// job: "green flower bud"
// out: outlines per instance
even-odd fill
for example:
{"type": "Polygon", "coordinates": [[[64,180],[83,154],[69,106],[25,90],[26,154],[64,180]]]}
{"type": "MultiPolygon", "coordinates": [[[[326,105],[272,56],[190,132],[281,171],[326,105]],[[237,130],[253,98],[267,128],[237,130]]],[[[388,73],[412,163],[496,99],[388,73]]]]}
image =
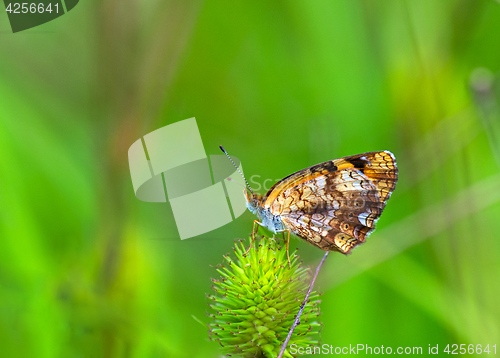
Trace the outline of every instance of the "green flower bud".
{"type": "MultiPolygon", "coordinates": [[[[302,267],[295,252],[290,255],[290,268],[287,257],[286,247],[280,246],[276,240],[262,237],[259,244],[257,239],[252,249],[245,255],[246,249],[242,243],[235,245],[236,260],[232,260],[229,256],[224,256],[226,266],[220,265],[217,269],[221,276],[220,280],[212,279],[215,294],[208,296],[213,314],[209,314],[215,322],[209,324],[210,337],[221,345],[224,354],[246,357],[264,357],[271,358],[277,356],[304,299],[310,284],[309,268],[302,267]]],[[[319,294],[313,291],[288,345],[306,346],[318,344],[318,335],[321,325],[318,321],[319,310],[319,294]]],[[[287,349],[284,357],[294,357],[287,349]]]]}

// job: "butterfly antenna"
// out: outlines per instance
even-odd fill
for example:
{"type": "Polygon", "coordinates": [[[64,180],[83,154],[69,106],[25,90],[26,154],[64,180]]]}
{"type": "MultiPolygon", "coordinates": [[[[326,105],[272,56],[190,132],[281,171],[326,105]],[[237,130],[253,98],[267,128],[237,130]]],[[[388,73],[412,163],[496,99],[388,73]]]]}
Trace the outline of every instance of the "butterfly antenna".
{"type": "Polygon", "coordinates": [[[232,163],[243,178],[248,188],[252,194],[254,194],[250,186],[245,177],[238,167],[231,158],[223,147],[224,146],[220,145],[220,148],[232,163]]]}
{"type": "Polygon", "coordinates": [[[233,180],[231,177],[230,177],[225,178],[229,181],[231,181],[240,186],[246,189],[246,186],[238,182],[233,180]]]}

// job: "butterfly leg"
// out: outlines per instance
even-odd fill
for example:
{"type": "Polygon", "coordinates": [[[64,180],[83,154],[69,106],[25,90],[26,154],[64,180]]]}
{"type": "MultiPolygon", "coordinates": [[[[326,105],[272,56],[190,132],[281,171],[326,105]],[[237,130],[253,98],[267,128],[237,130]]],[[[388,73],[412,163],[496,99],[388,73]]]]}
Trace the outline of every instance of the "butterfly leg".
{"type": "Polygon", "coordinates": [[[256,225],[260,225],[262,226],[263,224],[257,220],[254,220],[252,232],[252,236],[250,245],[244,254],[246,256],[249,252],[250,250],[253,246],[255,240],[255,236],[256,230],[255,231],[256,225]]]}
{"type": "Polygon", "coordinates": [[[285,242],[286,240],[287,255],[289,266],[290,269],[291,267],[291,263],[289,255],[289,248],[290,234],[290,230],[288,229],[284,229],[286,230],[280,230],[278,231],[283,233],[283,239],[285,242]],[[285,240],[285,232],[287,232],[287,239],[285,240]]]}
{"type": "Polygon", "coordinates": [[[289,254],[289,248],[290,234],[290,230],[286,229],[286,230],[283,231],[283,238],[285,241],[285,231],[287,232],[287,248],[287,257],[289,265],[289,269],[291,269],[291,264],[289,254]]]}

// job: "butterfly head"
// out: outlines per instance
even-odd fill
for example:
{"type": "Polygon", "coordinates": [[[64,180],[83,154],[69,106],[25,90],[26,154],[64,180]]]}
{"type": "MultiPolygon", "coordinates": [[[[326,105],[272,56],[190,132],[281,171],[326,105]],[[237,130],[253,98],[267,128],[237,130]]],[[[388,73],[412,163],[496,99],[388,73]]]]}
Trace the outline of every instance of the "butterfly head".
{"type": "Polygon", "coordinates": [[[253,193],[246,189],[244,189],[244,193],[246,201],[247,208],[254,214],[256,214],[257,213],[259,208],[262,207],[262,196],[258,194],[253,193]]]}

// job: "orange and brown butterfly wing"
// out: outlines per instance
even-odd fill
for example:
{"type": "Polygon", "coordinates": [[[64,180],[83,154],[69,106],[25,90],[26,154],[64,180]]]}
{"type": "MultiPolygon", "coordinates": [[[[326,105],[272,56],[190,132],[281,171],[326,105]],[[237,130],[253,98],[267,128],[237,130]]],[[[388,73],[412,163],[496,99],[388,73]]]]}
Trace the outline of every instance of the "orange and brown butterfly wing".
{"type": "Polygon", "coordinates": [[[366,153],[338,159],[313,166],[291,175],[276,184],[268,193],[264,199],[264,205],[275,215],[279,215],[287,228],[292,232],[318,247],[324,250],[341,252],[347,254],[354,247],[365,241],[366,236],[374,230],[376,221],[380,217],[388,199],[395,187],[398,173],[394,156],[389,151],[366,153]]]}

